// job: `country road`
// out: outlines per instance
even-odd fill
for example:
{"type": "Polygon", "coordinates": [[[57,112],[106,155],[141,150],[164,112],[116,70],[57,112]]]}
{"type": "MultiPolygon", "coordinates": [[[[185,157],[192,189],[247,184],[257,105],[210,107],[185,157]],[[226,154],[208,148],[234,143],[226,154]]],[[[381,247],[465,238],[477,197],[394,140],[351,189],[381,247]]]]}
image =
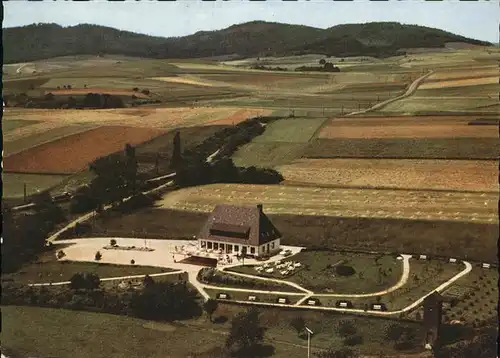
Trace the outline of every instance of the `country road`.
{"type": "Polygon", "coordinates": [[[377,104],[367,109],[350,113],[344,116],[352,116],[365,113],[383,108],[385,106],[396,101],[406,98],[414,94],[420,84],[428,77],[435,72],[432,70],[418,78],[410,84],[407,90],[404,94],[397,97],[386,100],[377,104]]]}

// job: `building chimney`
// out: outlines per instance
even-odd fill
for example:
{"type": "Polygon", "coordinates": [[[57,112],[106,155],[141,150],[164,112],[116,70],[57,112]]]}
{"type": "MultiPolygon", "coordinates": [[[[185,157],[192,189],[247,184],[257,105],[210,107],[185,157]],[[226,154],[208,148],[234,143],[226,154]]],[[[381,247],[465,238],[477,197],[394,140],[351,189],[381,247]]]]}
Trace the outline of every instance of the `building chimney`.
{"type": "Polygon", "coordinates": [[[262,204],[258,204],[257,207],[262,214],[263,212],[263,205],[262,204]]]}

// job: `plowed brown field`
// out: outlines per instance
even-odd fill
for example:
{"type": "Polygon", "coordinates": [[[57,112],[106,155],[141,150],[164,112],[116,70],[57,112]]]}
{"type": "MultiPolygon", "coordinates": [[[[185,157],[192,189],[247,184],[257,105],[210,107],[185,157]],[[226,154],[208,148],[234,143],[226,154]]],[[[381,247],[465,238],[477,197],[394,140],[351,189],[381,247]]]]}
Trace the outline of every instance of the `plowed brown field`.
{"type": "Polygon", "coordinates": [[[90,88],[85,89],[73,89],[53,90],[45,91],[45,95],[46,94],[50,93],[56,96],[61,95],[67,96],[76,95],[86,95],[90,93],[106,94],[118,96],[135,96],[138,98],[142,98],[146,99],[150,97],[140,92],[129,91],[119,90],[113,90],[90,88]]]}
{"type": "Polygon", "coordinates": [[[483,77],[498,76],[498,68],[499,67],[495,66],[490,68],[486,68],[466,69],[454,71],[444,71],[442,72],[438,71],[427,78],[426,82],[431,82],[437,80],[462,79],[483,77]]]}
{"type": "Polygon", "coordinates": [[[332,186],[387,188],[456,190],[481,191],[498,191],[498,163],[494,161],[442,160],[420,160],[362,159],[300,159],[291,164],[282,166],[278,169],[285,179],[285,184],[297,184],[302,183],[332,186]]]}
{"type": "Polygon", "coordinates": [[[62,138],[58,140],[29,149],[18,154],[15,154],[4,159],[4,170],[8,172],[35,173],[51,173],[66,174],[78,172],[83,169],[91,162],[100,157],[122,150],[127,143],[134,145],[144,142],[164,133],[165,131],[155,129],[119,126],[106,126],[62,138]]]}

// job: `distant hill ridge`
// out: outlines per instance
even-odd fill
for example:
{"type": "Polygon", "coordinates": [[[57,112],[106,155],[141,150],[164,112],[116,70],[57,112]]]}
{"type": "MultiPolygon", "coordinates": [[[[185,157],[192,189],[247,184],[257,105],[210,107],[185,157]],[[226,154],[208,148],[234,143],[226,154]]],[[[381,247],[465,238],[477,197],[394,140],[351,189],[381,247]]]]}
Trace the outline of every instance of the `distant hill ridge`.
{"type": "Polygon", "coordinates": [[[43,59],[61,56],[80,55],[114,54],[153,58],[184,58],[207,57],[237,54],[242,57],[274,55],[279,56],[319,53],[334,56],[363,56],[386,57],[398,54],[402,48],[443,48],[447,42],[463,42],[469,44],[491,46],[490,43],[468,38],[437,29],[413,25],[404,25],[394,22],[375,22],[363,24],[344,24],[322,29],[301,25],[293,25],[260,21],[253,21],[214,31],[200,31],[189,36],[167,38],[144,35],[103,26],[84,24],[65,28],[56,24],[34,24],[26,26],[3,29],[4,63],[11,63],[43,59]]]}

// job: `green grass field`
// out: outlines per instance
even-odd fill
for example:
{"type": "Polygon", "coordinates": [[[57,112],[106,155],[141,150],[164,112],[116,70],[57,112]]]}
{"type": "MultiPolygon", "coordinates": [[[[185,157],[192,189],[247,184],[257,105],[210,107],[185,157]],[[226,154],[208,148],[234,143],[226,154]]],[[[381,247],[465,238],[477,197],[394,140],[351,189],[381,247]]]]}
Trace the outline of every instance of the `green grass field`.
{"type": "Polygon", "coordinates": [[[8,120],[6,121],[2,121],[2,129],[4,133],[8,133],[17,129],[20,128],[38,123],[40,123],[38,121],[26,120],[8,120]]]}
{"type": "Polygon", "coordinates": [[[322,293],[355,294],[377,292],[393,286],[398,282],[402,274],[402,264],[391,256],[380,256],[360,254],[354,254],[335,252],[313,251],[304,251],[284,261],[300,262],[304,267],[297,269],[295,274],[285,277],[277,272],[272,274],[258,273],[253,266],[241,266],[230,269],[235,271],[249,274],[282,279],[296,283],[316,293],[322,293]],[[351,276],[343,277],[336,273],[335,266],[344,265],[354,268],[355,273],[351,276]]]}
{"type": "Polygon", "coordinates": [[[325,122],[325,118],[315,119],[284,119],[273,122],[267,125],[263,134],[255,138],[254,143],[273,143],[277,142],[294,143],[306,143],[315,133],[321,125],[325,122]]]}
{"type": "Polygon", "coordinates": [[[37,174],[4,173],[2,173],[3,195],[4,198],[22,198],[24,194],[24,184],[26,184],[27,194],[28,196],[54,187],[58,185],[63,181],[69,177],[65,175],[37,174]]]}
{"type": "Polygon", "coordinates": [[[260,143],[252,142],[241,147],[233,154],[232,158],[236,166],[250,167],[248,166],[265,167],[273,167],[290,163],[294,160],[300,158],[307,148],[307,143],[260,143]]]}
{"type": "MultiPolygon", "coordinates": [[[[69,357],[81,358],[94,357],[98,358],[139,357],[162,358],[166,357],[183,358],[190,356],[207,358],[216,356],[216,348],[224,345],[232,318],[247,308],[234,305],[220,304],[213,320],[221,323],[210,323],[205,316],[192,320],[173,323],[175,324],[148,321],[127,317],[107,314],[32,307],[2,306],[3,328],[1,334],[2,350],[14,357],[35,356],[60,358],[69,357]]],[[[290,321],[297,316],[303,317],[307,325],[315,332],[311,347],[311,354],[333,346],[339,350],[342,346],[342,339],[336,332],[340,320],[350,320],[358,328],[358,332],[363,338],[363,345],[358,346],[360,351],[369,354],[400,354],[387,344],[384,333],[391,320],[339,316],[339,315],[320,312],[301,312],[268,308],[261,311],[260,319],[263,326],[267,328],[265,335],[265,342],[274,346],[274,358],[302,358],[307,352],[307,341],[290,326],[290,321]]],[[[419,324],[411,325],[419,332],[419,324]]]]}

